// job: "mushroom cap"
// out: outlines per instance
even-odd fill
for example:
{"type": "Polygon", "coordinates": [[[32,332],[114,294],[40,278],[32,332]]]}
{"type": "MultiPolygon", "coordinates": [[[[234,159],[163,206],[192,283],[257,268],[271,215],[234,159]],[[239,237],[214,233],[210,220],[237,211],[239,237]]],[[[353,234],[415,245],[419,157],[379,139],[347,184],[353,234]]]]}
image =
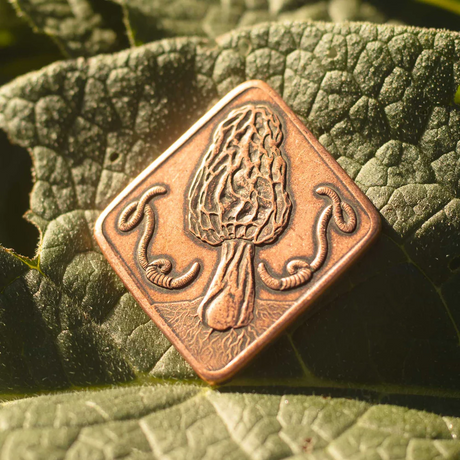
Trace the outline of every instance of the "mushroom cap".
{"type": "Polygon", "coordinates": [[[201,164],[191,185],[188,198],[189,209],[188,222],[190,231],[201,240],[212,245],[220,245],[224,240],[243,239],[257,244],[272,243],[287,225],[292,204],[286,188],[287,162],[280,147],[283,139],[281,120],[269,106],[248,104],[234,110],[216,128],[213,141],[201,164]]]}

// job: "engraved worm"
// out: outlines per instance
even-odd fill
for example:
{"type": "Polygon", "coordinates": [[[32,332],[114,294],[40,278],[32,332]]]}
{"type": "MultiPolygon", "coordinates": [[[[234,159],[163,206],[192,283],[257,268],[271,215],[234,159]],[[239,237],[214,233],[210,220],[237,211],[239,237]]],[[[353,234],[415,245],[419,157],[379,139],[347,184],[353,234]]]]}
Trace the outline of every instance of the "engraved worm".
{"type": "Polygon", "coordinates": [[[150,199],[158,195],[164,194],[168,191],[162,186],[154,186],[144,193],[139,201],[134,202],[130,204],[124,209],[119,218],[118,227],[121,231],[126,232],[131,230],[137,226],[145,215],[145,222],[146,220],[144,231],[138,246],[137,255],[140,265],[146,272],[147,278],[154,284],[160,287],[171,289],[179,289],[185,286],[195,279],[200,269],[199,263],[195,262],[189,270],[182,276],[175,278],[168,275],[172,268],[172,263],[167,259],[157,259],[149,263],[147,256],[147,248],[153,234],[155,225],[155,220],[154,213],[150,206],[147,204],[150,199]]]}
{"type": "Polygon", "coordinates": [[[281,291],[297,287],[309,281],[313,273],[309,264],[303,260],[295,259],[287,264],[287,270],[290,276],[279,278],[274,277],[269,274],[263,262],[259,263],[258,270],[259,274],[263,282],[270,288],[274,290],[279,290],[281,291]]]}
{"type": "Polygon", "coordinates": [[[172,268],[171,262],[167,259],[157,259],[148,264],[146,271],[146,276],[151,282],[159,286],[170,289],[179,289],[187,285],[195,278],[198,273],[200,268],[199,264],[195,262],[190,269],[190,270],[180,277],[174,278],[168,275],[172,268]]]}
{"type": "Polygon", "coordinates": [[[327,206],[321,214],[316,231],[316,235],[318,243],[318,247],[316,255],[311,265],[300,259],[295,259],[287,264],[287,269],[289,276],[281,278],[276,278],[269,274],[263,262],[259,263],[258,270],[259,274],[263,282],[271,289],[281,291],[298,287],[308,282],[311,278],[314,272],[318,270],[323,264],[327,256],[328,251],[327,230],[331,215],[340,230],[345,233],[350,233],[354,231],[356,227],[356,215],[352,207],[347,203],[343,202],[335,191],[328,187],[320,187],[315,191],[319,194],[328,196],[332,201],[332,205],[327,206]],[[343,211],[348,215],[348,222],[344,222],[343,211]]]}
{"type": "Polygon", "coordinates": [[[334,220],[336,224],[342,232],[346,233],[350,233],[354,231],[356,227],[356,215],[352,207],[347,203],[342,201],[336,192],[332,189],[328,187],[320,187],[315,191],[321,195],[327,195],[332,201],[334,220]],[[345,211],[348,217],[348,224],[344,220],[342,211],[345,211]]]}

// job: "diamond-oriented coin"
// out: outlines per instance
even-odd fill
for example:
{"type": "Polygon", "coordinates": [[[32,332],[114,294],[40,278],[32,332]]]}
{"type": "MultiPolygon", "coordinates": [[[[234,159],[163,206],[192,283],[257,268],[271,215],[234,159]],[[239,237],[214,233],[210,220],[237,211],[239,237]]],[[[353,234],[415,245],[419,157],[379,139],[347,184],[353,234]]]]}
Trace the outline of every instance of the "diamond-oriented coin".
{"type": "Polygon", "coordinates": [[[288,107],[274,90],[261,81],[250,81],[239,86],[225,97],[143,172],[110,204],[97,221],[95,235],[104,255],[141,306],[202,378],[210,383],[218,383],[230,378],[300,315],[310,308],[315,299],[356,260],[376,237],[380,228],[380,216],[367,198],[288,107]]]}

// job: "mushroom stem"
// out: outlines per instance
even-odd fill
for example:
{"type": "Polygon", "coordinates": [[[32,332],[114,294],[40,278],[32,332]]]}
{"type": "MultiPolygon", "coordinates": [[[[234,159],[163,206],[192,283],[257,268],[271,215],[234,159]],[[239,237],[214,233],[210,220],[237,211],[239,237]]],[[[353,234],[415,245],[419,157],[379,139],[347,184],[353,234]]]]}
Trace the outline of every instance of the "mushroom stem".
{"type": "Polygon", "coordinates": [[[207,292],[198,309],[198,314],[202,322],[215,330],[222,331],[232,328],[244,327],[252,320],[255,298],[253,265],[254,249],[253,243],[239,239],[223,241],[220,257],[220,261],[213,279],[207,292]]]}

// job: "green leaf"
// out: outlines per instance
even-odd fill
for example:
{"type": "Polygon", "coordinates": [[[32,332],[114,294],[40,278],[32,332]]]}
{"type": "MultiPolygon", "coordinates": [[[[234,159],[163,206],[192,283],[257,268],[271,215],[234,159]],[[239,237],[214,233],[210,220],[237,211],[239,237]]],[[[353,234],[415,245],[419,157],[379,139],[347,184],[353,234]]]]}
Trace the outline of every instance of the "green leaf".
{"type": "Polygon", "coordinates": [[[33,458],[73,459],[104,458],[147,459],[155,458],[194,459],[296,459],[321,460],[354,459],[457,459],[460,454],[460,420],[389,405],[376,405],[350,400],[286,394],[225,393],[195,386],[171,385],[155,385],[151,386],[44,396],[5,403],[0,407],[0,447],[5,458],[28,458],[33,451],[33,458]]]}
{"type": "Polygon", "coordinates": [[[295,0],[261,0],[241,2],[225,2],[218,0],[175,0],[166,3],[161,0],[132,0],[128,1],[118,0],[125,7],[125,18],[133,43],[140,44],[170,36],[199,35],[214,38],[232,30],[269,21],[295,21],[320,20],[336,22],[355,20],[367,21],[381,23],[386,22],[386,16],[370,3],[359,0],[315,0],[306,2],[295,0]]]}
{"type": "Polygon", "coordinates": [[[65,56],[75,57],[80,56],[89,56],[101,53],[112,52],[126,47],[128,44],[122,22],[122,11],[118,6],[107,1],[89,0],[55,0],[51,1],[33,0],[10,0],[15,7],[19,15],[24,17],[36,31],[46,34],[53,38],[65,56]]]}
{"type": "Polygon", "coordinates": [[[297,23],[265,25],[239,31],[220,39],[219,44],[202,39],[170,39],[110,56],[63,62],[19,79],[0,89],[0,125],[13,141],[31,150],[36,174],[29,217],[42,230],[42,241],[33,262],[4,251],[1,257],[6,276],[0,298],[1,387],[14,392],[116,382],[155,377],[194,379],[193,372],[128,294],[99,251],[92,235],[95,219],[112,198],[224,94],[243,81],[259,77],[274,87],[380,210],[385,221],[384,234],[364,258],[318,302],[318,314],[295,327],[237,378],[236,384],[369,389],[383,393],[457,395],[460,382],[459,311],[460,220],[459,175],[460,108],[453,101],[460,82],[459,63],[460,37],[454,33],[401,27],[354,24],[297,23]]]}
{"type": "Polygon", "coordinates": [[[62,57],[52,42],[48,37],[38,37],[31,31],[29,26],[24,21],[17,17],[16,13],[7,0],[0,0],[0,84],[3,84],[17,76],[44,66],[62,57]]]}
{"type": "Polygon", "coordinates": [[[26,18],[35,30],[50,35],[65,54],[72,57],[93,55],[122,49],[128,46],[128,38],[133,46],[172,36],[205,36],[213,38],[234,29],[269,21],[319,20],[334,21],[358,20],[382,23],[388,19],[379,9],[370,3],[359,0],[315,0],[307,2],[296,0],[259,0],[243,2],[224,2],[220,0],[175,0],[166,2],[162,0],[105,0],[55,0],[51,2],[39,0],[11,0],[20,14],[26,18]]]}
{"type": "Polygon", "coordinates": [[[423,3],[425,3],[430,4],[453,12],[457,14],[460,14],[460,1],[458,0],[416,0],[423,3]]]}

